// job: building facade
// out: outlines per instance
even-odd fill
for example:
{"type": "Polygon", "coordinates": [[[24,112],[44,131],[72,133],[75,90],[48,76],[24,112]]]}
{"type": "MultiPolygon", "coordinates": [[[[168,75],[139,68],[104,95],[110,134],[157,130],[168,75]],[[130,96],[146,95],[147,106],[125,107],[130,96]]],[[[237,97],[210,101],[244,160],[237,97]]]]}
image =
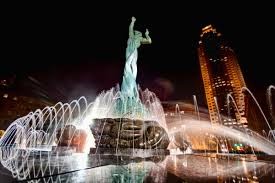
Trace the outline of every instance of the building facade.
{"type": "Polygon", "coordinates": [[[199,42],[198,54],[205,93],[207,103],[209,112],[210,120],[213,124],[217,124],[217,123],[225,125],[230,126],[236,125],[247,126],[247,121],[246,114],[247,108],[244,95],[241,88],[246,86],[236,55],[223,39],[222,35],[215,30],[212,25],[208,25],[202,29],[201,38],[199,42]],[[231,100],[234,99],[235,103],[231,100]]]}
{"type": "MultiPolygon", "coordinates": [[[[55,104],[56,102],[52,100],[48,100],[44,98],[34,95],[35,92],[36,94],[37,89],[33,87],[29,87],[27,91],[28,92],[24,92],[22,88],[17,88],[19,84],[16,81],[16,76],[11,75],[13,76],[10,76],[0,77],[0,130],[6,130],[12,122],[18,118],[19,118],[26,115],[31,112],[35,111],[37,109],[42,109],[47,106],[51,106],[55,104]]],[[[29,83],[24,82],[27,86],[31,86],[27,84],[29,83]]],[[[0,131],[0,135],[1,137],[1,133],[0,131]]]]}

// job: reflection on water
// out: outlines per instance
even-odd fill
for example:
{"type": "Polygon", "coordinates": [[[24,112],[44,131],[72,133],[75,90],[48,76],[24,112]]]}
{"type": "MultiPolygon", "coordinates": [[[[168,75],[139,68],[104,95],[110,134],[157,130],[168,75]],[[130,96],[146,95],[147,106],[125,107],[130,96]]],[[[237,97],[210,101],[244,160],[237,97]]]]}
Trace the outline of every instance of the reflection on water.
{"type": "Polygon", "coordinates": [[[165,166],[166,168],[166,157],[153,157],[148,159],[144,159],[138,158],[133,159],[129,157],[113,156],[87,156],[87,160],[83,154],[83,157],[78,157],[77,163],[72,166],[69,162],[66,166],[74,169],[67,173],[66,172],[56,175],[48,176],[30,180],[27,180],[27,182],[43,183],[45,182],[49,183],[50,182],[54,183],[65,182],[83,182],[120,183],[125,183],[132,182],[139,183],[146,182],[163,183],[167,181],[166,176],[167,172],[165,166]],[[101,165],[95,163],[93,162],[100,162],[101,165]],[[90,168],[86,168],[88,164],[90,168]]]}
{"type": "MultiPolygon", "coordinates": [[[[133,182],[137,183],[146,182],[158,182],[162,183],[167,182],[275,182],[275,164],[259,161],[250,162],[248,161],[240,161],[207,157],[198,154],[188,155],[155,156],[150,158],[132,158],[128,156],[96,155],[78,154],[71,154],[73,155],[58,156],[60,157],[50,160],[52,164],[49,164],[49,156],[44,156],[30,155],[26,161],[32,168],[27,178],[22,181],[26,182],[45,183],[73,182],[78,183],[86,182],[115,183],[120,183],[133,182]],[[37,170],[48,170],[40,174],[37,170]]],[[[0,178],[8,175],[2,173],[3,167],[0,167],[0,178]]],[[[8,174],[12,179],[12,173],[8,174]]],[[[11,162],[10,162],[13,166],[17,166],[11,162]]],[[[20,160],[16,162],[20,164],[20,160]]],[[[14,178],[11,182],[15,182],[14,178]]]]}
{"type": "Polygon", "coordinates": [[[176,176],[180,177],[188,182],[259,182],[266,179],[272,182],[275,182],[275,164],[269,164],[265,162],[256,161],[252,162],[246,161],[237,161],[225,159],[219,159],[215,158],[205,157],[201,155],[182,155],[178,156],[169,156],[167,164],[167,170],[173,172],[176,176]]]}

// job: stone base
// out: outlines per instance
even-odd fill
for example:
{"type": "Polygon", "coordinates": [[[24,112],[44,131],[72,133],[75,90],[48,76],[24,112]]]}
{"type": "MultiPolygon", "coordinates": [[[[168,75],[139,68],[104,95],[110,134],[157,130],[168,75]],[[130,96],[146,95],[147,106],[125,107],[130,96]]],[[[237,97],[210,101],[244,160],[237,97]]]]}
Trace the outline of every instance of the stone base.
{"type": "Polygon", "coordinates": [[[159,125],[159,123],[155,121],[149,121],[145,120],[145,121],[135,119],[121,118],[104,118],[100,119],[93,119],[93,123],[89,126],[95,139],[95,146],[101,148],[107,148],[116,149],[118,146],[118,149],[128,148],[130,149],[134,148],[135,149],[167,149],[170,141],[167,133],[163,127],[159,125]]]}
{"type": "Polygon", "coordinates": [[[142,149],[124,148],[117,148],[119,149],[113,148],[91,148],[90,150],[90,154],[95,155],[93,154],[107,155],[126,156],[136,157],[145,158],[155,156],[165,156],[170,154],[170,151],[167,149],[142,149]]]}

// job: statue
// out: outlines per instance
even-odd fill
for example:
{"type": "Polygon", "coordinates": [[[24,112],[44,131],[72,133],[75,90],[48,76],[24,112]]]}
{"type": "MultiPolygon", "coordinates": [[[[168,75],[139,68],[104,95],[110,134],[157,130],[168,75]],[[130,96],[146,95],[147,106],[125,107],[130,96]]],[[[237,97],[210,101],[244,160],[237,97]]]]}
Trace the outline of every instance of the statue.
{"type": "Polygon", "coordinates": [[[102,148],[109,148],[113,149],[122,148],[153,149],[166,149],[169,144],[169,137],[164,127],[157,121],[150,119],[152,114],[152,112],[148,106],[152,104],[153,100],[151,93],[149,94],[139,96],[136,80],[137,74],[137,67],[138,49],[141,44],[151,44],[152,42],[149,36],[149,32],[146,28],[145,37],[143,37],[141,32],[134,30],[134,24],[136,20],[133,16],[132,21],[129,27],[129,37],[127,42],[126,55],[126,60],[122,84],[119,97],[115,96],[114,100],[115,106],[114,111],[110,110],[114,115],[108,118],[103,118],[93,119],[93,123],[89,126],[95,139],[95,146],[102,148]],[[150,101],[147,103],[143,102],[145,101],[150,101]]]}
{"type": "Polygon", "coordinates": [[[137,73],[137,63],[138,53],[137,49],[139,48],[141,44],[151,44],[152,42],[150,37],[149,36],[149,32],[147,28],[145,34],[146,38],[142,37],[142,33],[138,31],[134,30],[134,24],[136,20],[135,17],[132,17],[132,21],[129,27],[129,37],[127,42],[126,55],[126,64],[125,64],[123,80],[121,90],[123,94],[129,97],[134,98],[138,98],[138,93],[136,81],[137,73]]]}
{"type": "MultiPolygon", "coordinates": [[[[113,116],[106,118],[99,118],[93,119],[93,123],[89,126],[95,139],[95,146],[101,148],[106,148],[115,149],[117,154],[117,148],[121,148],[128,149],[126,148],[149,149],[166,149],[169,144],[169,137],[164,127],[160,125],[160,122],[152,118],[154,109],[149,107],[157,100],[154,100],[154,95],[151,93],[142,92],[141,96],[140,98],[136,82],[137,74],[137,62],[138,52],[137,50],[141,44],[151,44],[152,40],[149,36],[149,32],[146,28],[145,37],[143,37],[141,32],[134,30],[134,26],[136,19],[132,16],[132,21],[129,27],[129,37],[126,50],[126,61],[124,69],[124,72],[120,94],[115,96],[113,100],[115,100],[115,110],[108,110],[113,116]]],[[[163,110],[158,110],[159,112],[163,110]]]]}

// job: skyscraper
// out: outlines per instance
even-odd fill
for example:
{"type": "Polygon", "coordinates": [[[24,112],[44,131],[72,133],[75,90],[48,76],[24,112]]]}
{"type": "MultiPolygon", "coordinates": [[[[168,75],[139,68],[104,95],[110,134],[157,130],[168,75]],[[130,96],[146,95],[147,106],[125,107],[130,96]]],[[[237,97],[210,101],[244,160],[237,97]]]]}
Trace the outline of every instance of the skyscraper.
{"type": "Polygon", "coordinates": [[[236,55],[223,39],[222,35],[216,31],[216,29],[211,25],[202,28],[201,39],[199,42],[198,54],[205,93],[207,103],[210,117],[212,124],[218,123],[230,126],[234,125],[238,125],[247,126],[247,122],[246,115],[247,107],[245,104],[245,97],[242,91],[242,87],[246,86],[236,55]],[[229,105],[228,105],[228,94],[229,92],[236,102],[237,110],[231,99],[229,105]]]}

